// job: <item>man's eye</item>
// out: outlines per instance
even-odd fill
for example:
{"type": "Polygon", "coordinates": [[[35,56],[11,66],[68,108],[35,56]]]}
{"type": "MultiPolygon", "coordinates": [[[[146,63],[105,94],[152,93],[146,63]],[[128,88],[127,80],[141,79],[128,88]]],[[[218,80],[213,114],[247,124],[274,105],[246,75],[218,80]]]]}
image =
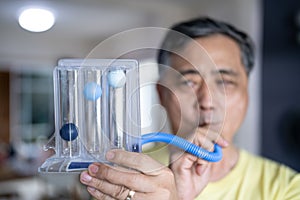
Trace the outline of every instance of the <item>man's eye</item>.
{"type": "Polygon", "coordinates": [[[193,87],[195,87],[197,84],[193,81],[189,80],[185,80],[181,82],[183,83],[182,84],[186,86],[193,87]]]}
{"type": "Polygon", "coordinates": [[[225,86],[226,87],[227,86],[234,85],[234,82],[230,80],[217,80],[216,83],[221,86],[225,86]]]}

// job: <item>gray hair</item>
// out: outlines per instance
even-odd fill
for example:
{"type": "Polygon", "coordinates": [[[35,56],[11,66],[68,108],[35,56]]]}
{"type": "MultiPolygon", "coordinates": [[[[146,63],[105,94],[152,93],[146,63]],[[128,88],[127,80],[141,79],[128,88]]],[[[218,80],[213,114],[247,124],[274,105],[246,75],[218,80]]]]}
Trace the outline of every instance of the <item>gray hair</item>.
{"type": "MultiPolygon", "coordinates": [[[[172,50],[177,50],[183,47],[188,40],[181,37],[179,37],[179,33],[188,36],[185,38],[193,39],[207,36],[215,34],[222,34],[227,36],[231,38],[236,41],[240,48],[241,52],[241,60],[247,74],[248,76],[254,65],[254,47],[252,39],[245,33],[237,29],[231,25],[227,23],[220,21],[215,20],[207,17],[203,17],[180,23],[176,24],[170,28],[163,41],[161,47],[158,52],[158,64],[163,65],[170,66],[169,58],[172,50]]],[[[163,69],[161,66],[159,69],[161,75],[163,69]]]]}

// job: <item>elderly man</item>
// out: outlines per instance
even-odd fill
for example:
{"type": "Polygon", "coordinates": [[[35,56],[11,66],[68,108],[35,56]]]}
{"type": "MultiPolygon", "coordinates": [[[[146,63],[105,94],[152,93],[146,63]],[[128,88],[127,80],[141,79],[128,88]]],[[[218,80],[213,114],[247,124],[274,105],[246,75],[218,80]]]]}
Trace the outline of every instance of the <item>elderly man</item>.
{"type": "Polygon", "coordinates": [[[119,167],[108,166],[100,163],[91,164],[89,169],[81,174],[81,182],[86,185],[90,194],[98,199],[124,199],[128,200],[149,199],[183,199],[187,200],[196,199],[241,199],[245,200],[270,199],[300,199],[300,175],[287,167],[280,165],[269,160],[252,155],[234,146],[233,137],[242,123],[247,110],[248,100],[248,77],[253,65],[253,46],[250,38],[244,33],[226,23],[207,18],[201,18],[174,25],[166,36],[159,53],[158,60],[160,67],[160,78],[157,87],[161,103],[165,108],[170,120],[173,133],[190,140],[194,143],[211,151],[215,142],[223,148],[223,157],[220,162],[209,163],[187,153],[182,152],[175,148],[169,148],[169,156],[165,153],[166,147],[156,152],[160,155],[152,155],[167,162],[168,167],[146,155],[118,150],[113,150],[107,153],[108,160],[119,165],[119,167]]]}

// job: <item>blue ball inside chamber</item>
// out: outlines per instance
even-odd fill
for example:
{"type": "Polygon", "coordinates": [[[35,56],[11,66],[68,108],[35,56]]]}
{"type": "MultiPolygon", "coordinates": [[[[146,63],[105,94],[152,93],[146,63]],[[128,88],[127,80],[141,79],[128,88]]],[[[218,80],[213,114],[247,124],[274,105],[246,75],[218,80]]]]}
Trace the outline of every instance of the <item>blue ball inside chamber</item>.
{"type": "Polygon", "coordinates": [[[94,82],[91,82],[87,83],[84,87],[84,97],[88,100],[92,101],[96,101],[97,99],[101,97],[102,93],[102,91],[101,86],[94,82]]]}
{"type": "Polygon", "coordinates": [[[67,141],[71,141],[75,140],[78,136],[78,130],[75,124],[71,123],[66,123],[68,124],[64,124],[60,130],[60,135],[62,139],[67,141]]]}

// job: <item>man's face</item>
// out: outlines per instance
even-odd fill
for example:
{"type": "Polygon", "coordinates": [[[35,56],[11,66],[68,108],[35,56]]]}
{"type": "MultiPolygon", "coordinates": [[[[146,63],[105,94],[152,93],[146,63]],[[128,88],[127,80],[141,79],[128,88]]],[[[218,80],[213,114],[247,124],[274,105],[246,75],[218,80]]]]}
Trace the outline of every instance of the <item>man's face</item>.
{"type": "Polygon", "coordinates": [[[228,141],[232,141],[233,137],[243,120],[247,109],[248,99],[248,79],[243,65],[241,61],[240,49],[237,43],[229,37],[219,34],[196,39],[195,42],[188,43],[181,52],[181,57],[172,53],[170,63],[172,69],[168,69],[165,75],[162,79],[161,84],[158,88],[162,104],[166,109],[168,113],[174,133],[183,136],[187,136],[195,131],[197,127],[202,127],[222,134],[228,141]]]}

